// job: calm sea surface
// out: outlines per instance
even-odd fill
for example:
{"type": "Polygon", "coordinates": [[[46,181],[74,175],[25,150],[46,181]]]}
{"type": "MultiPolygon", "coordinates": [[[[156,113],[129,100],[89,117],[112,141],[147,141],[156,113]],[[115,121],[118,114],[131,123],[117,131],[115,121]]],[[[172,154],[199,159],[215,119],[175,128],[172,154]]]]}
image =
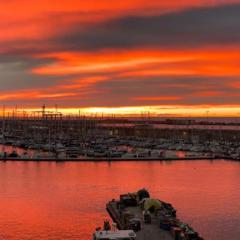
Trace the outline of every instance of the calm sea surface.
{"type": "Polygon", "coordinates": [[[97,226],[102,225],[102,221],[108,216],[105,210],[105,205],[107,201],[117,197],[121,193],[138,190],[140,188],[145,187],[149,189],[153,196],[171,202],[177,208],[179,217],[189,223],[208,240],[240,240],[240,162],[214,161],[147,162],[95,163],[64,163],[44,162],[40,163],[34,162],[0,162],[0,239],[33,240],[55,239],[84,240],[91,239],[91,234],[97,226]]]}

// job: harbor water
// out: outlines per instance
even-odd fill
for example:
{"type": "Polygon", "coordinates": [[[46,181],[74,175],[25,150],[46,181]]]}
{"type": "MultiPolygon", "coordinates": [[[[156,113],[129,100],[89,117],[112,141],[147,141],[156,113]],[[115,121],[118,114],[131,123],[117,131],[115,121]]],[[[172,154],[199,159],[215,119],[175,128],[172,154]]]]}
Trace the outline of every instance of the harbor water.
{"type": "Polygon", "coordinates": [[[92,233],[96,227],[101,225],[104,219],[109,218],[105,209],[106,202],[117,197],[121,193],[137,190],[145,186],[153,196],[172,203],[181,219],[193,226],[206,240],[240,240],[240,187],[240,162],[219,160],[209,161],[194,161],[148,162],[103,162],[99,163],[83,162],[0,162],[0,239],[19,240],[19,239],[30,240],[48,239],[53,240],[61,239],[76,240],[90,240],[92,233]]]}

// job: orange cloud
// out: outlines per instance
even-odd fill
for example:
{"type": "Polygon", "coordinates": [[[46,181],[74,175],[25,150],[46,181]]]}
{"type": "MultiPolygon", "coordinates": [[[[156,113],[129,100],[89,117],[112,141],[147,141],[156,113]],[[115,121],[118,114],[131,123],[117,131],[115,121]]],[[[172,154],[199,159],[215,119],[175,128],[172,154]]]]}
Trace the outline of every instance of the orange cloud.
{"type": "Polygon", "coordinates": [[[127,51],[101,51],[93,53],[73,52],[64,52],[36,55],[34,56],[37,58],[44,58],[48,59],[52,58],[56,59],[54,63],[31,70],[34,74],[45,75],[64,75],[84,73],[116,72],[121,71],[120,75],[124,77],[147,76],[185,75],[198,76],[240,76],[240,55],[238,50],[234,49],[213,48],[213,49],[207,47],[198,50],[192,49],[179,51],[175,50],[154,49],[143,49],[127,51]]]}
{"type": "Polygon", "coordinates": [[[30,91],[16,92],[10,92],[2,93],[0,97],[0,100],[10,100],[29,99],[27,100],[36,99],[55,98],[59,98],[75,96],[77,94],[75,93],[43,93],[43,92],[39,90],[40,91],[32,90],[28,90],[30,91]]]}
{"type": "Polygon", "coordinates": [[[232,81],[234,82],[230,81],[228,84],[229,86],[233,88],[239,89],[240,87],[240,80],[238,81],[232,81]]]}
{"type": "Polygon", "coordinates": [[[160,96],[158,97],[137,97],[133,98],[133,100],[140,101],[173,101],[183,99],[182,97],[176,96],[160,96]]]}
{"type": "Polygon", "coordinates": [[[205,97],[213,97],[220,96],[224,96],[226,93],[222,91],[200,91],[196,93],[194,93],[194,96],[205,97]]]}
{"type": "Polygon", "coordinates": [[[91,86],[99,82],[106,81],[110,79],[109,77],[103,76],[94,76],[90,77],[87,77],[76,80],[74,80],[70,82],[69,81],[65,84],[62,84],[55,87],[53,89],[57,90],[68,89],[75,89],[86,88],[91,86]]]}

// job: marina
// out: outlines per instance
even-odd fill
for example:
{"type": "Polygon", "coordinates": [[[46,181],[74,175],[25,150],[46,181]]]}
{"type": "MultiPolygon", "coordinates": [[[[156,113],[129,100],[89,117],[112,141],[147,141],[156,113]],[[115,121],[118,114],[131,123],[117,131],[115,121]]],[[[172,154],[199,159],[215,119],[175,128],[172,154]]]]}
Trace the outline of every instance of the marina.
{"type": "Polygon", "coordinates": [[[112,156],[103,153],[98,155],[80,155],[76,154],[76,156],[72,157],[67,156],[67,154],[62,154],[61,157],[53,153],[46,151],[42,151],[31,149],[29,149],[6,145],[0,145],[1,152],[0,156],[0,160],[7,161],[80,161],[78,162],[85,161],[101,162],[104,161],[140,161],[162,161],[185,160],[205,160],[216,159],[212,155],[204,153],[200,153],[200,154],[192,152],[192,153],[187,152],[183,151],[165,150],[158,151],[154,150],[153,151],[149,150],[144,150],[142,149],[138,151],[132,152],[134,151],[128,152],[126,151],[118,152],[118,155],[112,156]]]}
{"type": "Polygon", "coordinates": [[[173,160],[216,159],[240,160],[240,149],[237,143],[230,144],[214,142],[211,142],[203,144],[180,141],[176,141],[169,139],[147,138],[111,136],[100,136],[89,137],[70,143],[67,141],[49,144],[29,144],[26,142],[22,143],[20,140],[3,141],[0,145],[0,160],[6,160],[39,161],[43,160],[74,161],[141,161],[149,160],[150,161],[167,160],[173,160]]]}
{"type": "Polygon", "coordinates": [[[0,138],[0,159],[5,160],[30,160],[34,161],[41,160],[96,161],[108,160],[112,161],[133,160],[147,160],[151,161],[162,160],[227,159],[240,160],[240,151],[239,138],[240,126],[238,122],[224,122],[215,124],[202,121],[165,119],[167,120],[149,119],[135,119],[105,118],[78,116],[68,117],[59,112],[48,112],[44,107],[42,111],[36,113],[37,115],[21,117],[10,116],[0,119],[0,127],[1,131],[0,138]],[[9,146],[12,151],[5,151],[9,146]]]}

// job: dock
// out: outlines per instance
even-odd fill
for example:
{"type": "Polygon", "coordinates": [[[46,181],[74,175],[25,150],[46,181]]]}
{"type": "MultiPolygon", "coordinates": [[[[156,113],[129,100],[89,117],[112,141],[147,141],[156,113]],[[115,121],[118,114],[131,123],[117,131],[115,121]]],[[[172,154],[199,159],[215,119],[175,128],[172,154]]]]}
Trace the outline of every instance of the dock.
{"type": "MultiPolygon", "coordinates": [[[[14,158],[6,157],[8,158],[0,157],[0,161],[33,161],[33,162],[37,161],[41,162],[42,161],[48,161],[77,162],[142,162],[149,161],[147,162],[167,161],[179,161],[192,160],[190,161],[197,160],[217,160],[221,158],[209,157],[181,157],[157,158],[148,158],[150,157],[142,158],[108,158],[110,157],[102,158],[80,157],[78,158],[30,158],[18,157],[14,158]]],[[[230,160],[230,158],[227,159],[230,160]]]]}
{"type": "MultiPolygon", "coordinates": [[[[135,158],[129,159],[131,158],[126,159],[122,158],[66,158],[62,159],[52,158],[0,158],[0,161],[18,162],[20,161],[25,162],[147,162],[151,162],[178,161],[192,161],[197,160],[195,161],[202,160],[208,160],[206,161],[213,160],[219,160],[221,159],[211,158],[151,158],[153,159],[143,158],[139,159],[135,158]]],[[[229,160],[231,159],[226,159],[229,160]]]]}
{"type": "MultiPolygon", "coordinates": [[[[137,240],[203,240],[196,231],[193,230],[189,225],[184,223],[178,219],[176,215],[176,210],[172,206],[172,205],[163,201],[155,199],[147,198],[139,198],[139,194],[127,193],[129,194],[120,195],[120,200],[112,200],[107,203],[106,208],[109,214],[113,221],[117,226],[119,230],[126,230],[130,229],[135,231],[137,240]],[[152,206],[147,210],[143,207],[147,200],[152,201],[152,206]],[[143,214],[149,214],[148,222],[143,214]],[[158,207],[157,201],[159,201],[159,205],[162,207],[158,207]]],[[[144,190],[140,190],[140,192],[144,190]]]]}

